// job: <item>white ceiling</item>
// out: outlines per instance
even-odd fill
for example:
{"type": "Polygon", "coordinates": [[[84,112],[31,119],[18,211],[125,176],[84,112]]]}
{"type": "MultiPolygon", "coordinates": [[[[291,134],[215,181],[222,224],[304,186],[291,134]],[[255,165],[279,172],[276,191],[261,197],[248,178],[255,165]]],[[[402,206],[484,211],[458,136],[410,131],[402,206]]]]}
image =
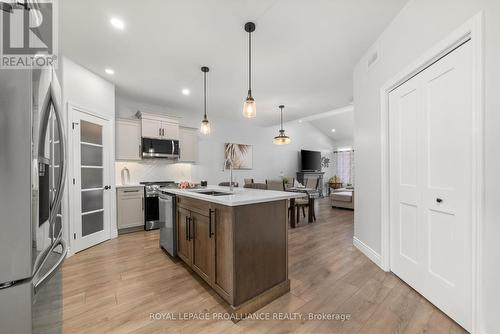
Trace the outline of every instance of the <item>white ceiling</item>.
{"type": "Polygon", "coordinates": [[[310,117],[306,120],[325,135],[332,139],[337,145],[352,144],[354,139],[354,109],[351,105],[347,107],[342,108],[310,117]],[[335,128],[335,132],[331,131],[335,128]]]}
{"type": "Polygon", "coordinates": [[[66,56],[116,84],[118,94],[153,104],[163,105],[182,113],[202,113],[202,73],[199,68],[204,65],[211,67],[208,77],[208,114],[241,120],[241,111],[247,88],[247,35],[243,29],[244,23],[251,20],[257,24],[253,37],[253,91],[257,106],[257,118],[253,121],[261,125],[277,124],[279,117],[277,106],[285,103],[286,119],[296,119],[347,105],[352,99],[352,73],[355,63],[408,0],[222,0],[148,0],[134,1],[112,0],[63,0],[62,5],[62,49],[66,56]],[[115,30],[109,23],[111,16],[123,19],[126,25],[123,31],[115,30]],[[109,66],[115,70],[115,76],[106,75],[103,70],[109,66]],[[185,96],[180,92],[184,88],[191,89],[191,95],[185,96]]]}

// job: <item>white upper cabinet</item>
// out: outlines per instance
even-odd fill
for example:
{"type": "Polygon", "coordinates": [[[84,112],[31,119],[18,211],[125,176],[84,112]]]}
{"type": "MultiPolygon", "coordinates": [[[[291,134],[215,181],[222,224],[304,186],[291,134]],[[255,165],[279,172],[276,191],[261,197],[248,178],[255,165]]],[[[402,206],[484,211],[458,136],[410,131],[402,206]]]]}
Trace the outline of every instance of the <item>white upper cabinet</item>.
{"type": "Polygon", "coordinates": [[[142,118],[142,137],[160,139],[162,138],[162,130],[161,121],[142,118]]]}
{"type": "Polygon", "coordinates": [[[180,156],[179,161],[184,162],[196,162],[198,154],[198,140],[197,129],[180,127],[179,132],[180,156]]]}
{"type": "Polygon", "coordinates": [[[141,126],[139,121],[129,120],[123,120],[117,119],[116,122],[115,134],[116,138],[115,145],[115,150],[116,160],[141,160],[142,156],[141,143],[141,126]]]}
{"type": "Polygon", "coordinates": [[[179,140],[179,123],[174,121],[167,121],[165,120],[161,122],[162,128],[162,138],[164,139],[168,139],[179,140]]]}
{"type": "Polygon", "coordinates": [[[166,139],[179,140],[179,123],[177,119],[172,118],[168,117],[164,117],[157,115],[138,112],[137,116],[141,118],[142,128],[142,137],[160,139],[166,139]]]}

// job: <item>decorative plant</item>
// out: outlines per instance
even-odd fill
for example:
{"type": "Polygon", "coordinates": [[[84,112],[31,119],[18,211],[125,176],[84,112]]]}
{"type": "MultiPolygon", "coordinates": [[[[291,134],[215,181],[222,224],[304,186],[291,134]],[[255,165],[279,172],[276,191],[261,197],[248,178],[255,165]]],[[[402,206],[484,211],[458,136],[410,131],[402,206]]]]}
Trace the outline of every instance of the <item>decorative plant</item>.
{"type": "Polygon", "coordinates": [[[322,168],[329,168],[330,160],[329,158],[325,157],[321,157],[321,164],[322,168]]]}

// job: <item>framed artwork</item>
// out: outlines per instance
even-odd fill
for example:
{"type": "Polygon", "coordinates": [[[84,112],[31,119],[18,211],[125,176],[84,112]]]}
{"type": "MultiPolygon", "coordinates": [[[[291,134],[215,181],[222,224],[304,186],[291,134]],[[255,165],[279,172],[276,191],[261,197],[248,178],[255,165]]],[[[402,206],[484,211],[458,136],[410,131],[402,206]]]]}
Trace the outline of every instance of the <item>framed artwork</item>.
{"type": "Polygon", "coordinates": [[[233,166],[233,169],[252,169],[253,165],[253,149],[252,145],[241,144],[231,143],[225,143],[224,156],[224,160],[226,163],[226,167],[229,168],[229,162],[232,162],[233,166]]]}

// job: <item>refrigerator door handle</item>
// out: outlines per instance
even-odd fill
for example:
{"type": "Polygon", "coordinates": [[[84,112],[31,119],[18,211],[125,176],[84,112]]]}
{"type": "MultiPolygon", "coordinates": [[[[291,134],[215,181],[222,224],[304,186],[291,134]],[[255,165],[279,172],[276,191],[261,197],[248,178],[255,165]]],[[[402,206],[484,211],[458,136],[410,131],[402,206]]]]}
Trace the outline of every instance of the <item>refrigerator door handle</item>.
{"type": "Polygon", "coordinates": [[[54,275],[58,271],[62,265],[67,254],[68,249],[66,243],[61,237],[51,248],[49,254],[53,252],[56,247],[60,245],[62,246],[62,250],[59,258],[52,268],[33,284],[35,296],[40,290],[54,275]]]}
{"type": "Polygon", "coordinates": [[[60,153],[59,185],[55,195],[53,206],[49,216],[50,222],[54,224],[59,210],[60,205],[62,201],[63,190],[65,185],[66,177],[66,141],[63,123],[62,119],[62,115],[59,109],[59,105],[55,97],[55,93],[53,84],[51,82],[50,89],[50,103],[48,107],[53,106],[57,124],[59,136],[60,144],[59,143],[60,153]]]}
{"type": "MultiPolygon", "coordinates": [[[[52,108],[53,106],[59,135],[60,162],[59,175],[59,183],[55,193],[53,203],[51,203],[49,217],[49,223],[52,227],[55,223],[61,202],[66,179],[66,141],[63,123],[62,119],[62,115],[59,109],[59,105],[57,101],[53,83],[51,83],[43,103],[41,111],[41,125],[38,152],[38,156],[44,156],[45,144],[45,138],[50,117],[51,106],[52,108]]],[[[54,236],[53,241],[57,238],[54,236]]]]}

